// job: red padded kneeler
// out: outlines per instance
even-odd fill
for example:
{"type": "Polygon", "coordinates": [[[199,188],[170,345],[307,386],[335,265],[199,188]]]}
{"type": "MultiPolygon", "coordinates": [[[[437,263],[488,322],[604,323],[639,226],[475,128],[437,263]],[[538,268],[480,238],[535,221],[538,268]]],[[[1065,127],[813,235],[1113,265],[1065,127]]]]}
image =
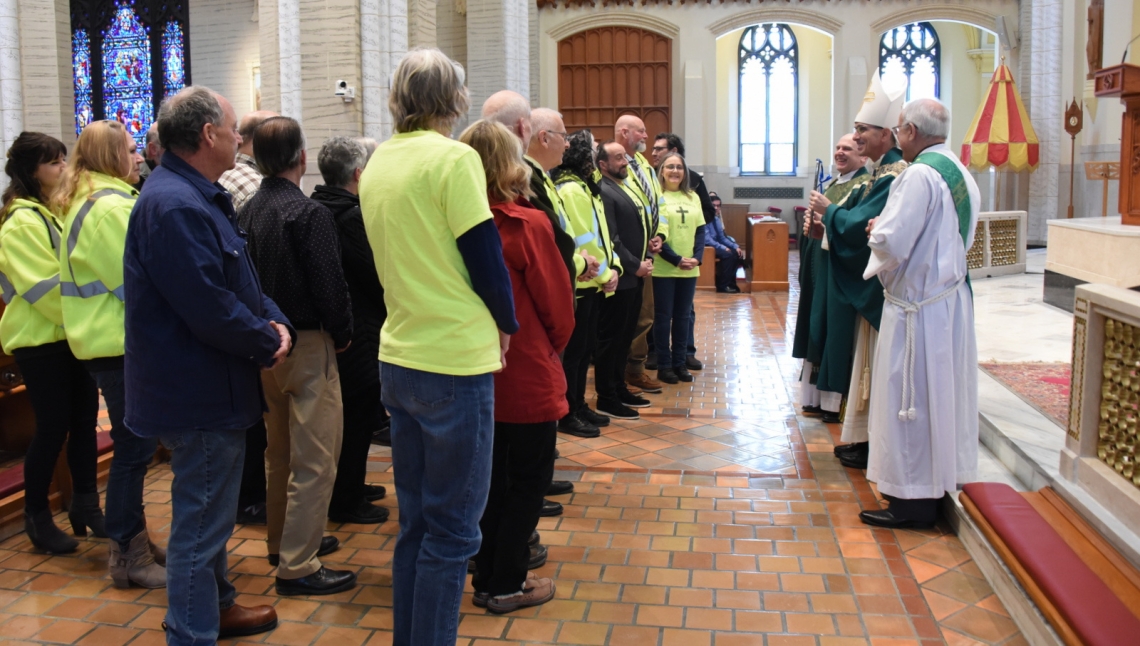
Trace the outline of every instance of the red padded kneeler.
{"type": "Polygon", "coordinates": [[[1019,494],[1007,485],[998,483],[972,483],[964,486],[963,491],[984,517],[1022,567],[1081,641],[1091,646],[1115,646],[1140,643],[1140,622],[1119,599],[1035,509],[1019,494]]]}

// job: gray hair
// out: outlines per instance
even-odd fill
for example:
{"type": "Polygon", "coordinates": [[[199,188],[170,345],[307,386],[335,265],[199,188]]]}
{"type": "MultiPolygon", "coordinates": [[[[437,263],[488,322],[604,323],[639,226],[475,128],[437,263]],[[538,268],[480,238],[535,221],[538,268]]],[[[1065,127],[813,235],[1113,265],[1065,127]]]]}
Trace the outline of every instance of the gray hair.
{"type": "Polygon", "coordinates": [[[163,148],[171,151],[191,154],[200,149],[202,130],[207,123],[220,128],[223,122],[223,111],[216,92],[203,86],[188,86],[173,96],[164,100],[159,109],[157,120],[159,141],[163,148]]]}
{"type": "Polygon", "coordinates": [[[520,94],[506,89],[493,94],[484,104],[482,112],[482,118],[501,123],[509,128],[514,128],[520,119],[529,119],[531,115],[531,107],[529,101],[520,94]]]}
{"type": "Polygon", "coordinates": [[[563,118],[561,113],[549,108],[535,108],[531,113],[532,135],[532,139],[536,138],[539,132],[552,130],[559,125],[557,121],[563,118]]]}
{"type": "Polygon", "coordinates": [[[465,85],[465,75],[463,67],[449,58],[437,48],[416,48],[406,54],[393,73],[389,98],[389,107],[396,131],[402,133],[443,127],[450,129],[458,119],[466,113],[469,107],[469,98],[465,85]]]}
{"type": "Polygon", "coordinates": [[[950,114],[948,108],[937,99],[915,99],[904,106],[902,112],[903,123],[911,123],[921,136],[945,140],[949,136],[950,122],[950,114]]]}
{"type": "Polygon", "coordinates": [[[375,139],[370,137],[359,137],[355,139],[363,146],[366,152],[365,165],[379,145],[379,142],[375,139]]]}
{"type": "Polygon", "coordinates": [[[326,186],[343,188],[352,182],[355,171],[364,167],[368,157],[366,148],[359,140],[341,136],[328,139],[321,148],[318,157],[318,167],[326,186]]]}

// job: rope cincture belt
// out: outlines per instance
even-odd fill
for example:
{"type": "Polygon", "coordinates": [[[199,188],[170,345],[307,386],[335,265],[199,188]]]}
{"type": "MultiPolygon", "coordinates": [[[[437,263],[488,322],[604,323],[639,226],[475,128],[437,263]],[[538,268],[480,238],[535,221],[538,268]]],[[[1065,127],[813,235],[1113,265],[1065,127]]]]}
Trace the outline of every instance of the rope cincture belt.
{"type": "Polygon", "coordinates": [[[914,405],[915,395],[914,377],[916,316],[922,307],[944,300],[954,293],[966,281],[964,276],[950,287],[932,297],[918,303],[914,303],[895,297],[884,288],[884,296],[886,301],[902,309],[906,316],[906,324],[904,354],[904,369],[901,400],[898,417],[901,421],[916,420],[917,413],[914,405]]]}

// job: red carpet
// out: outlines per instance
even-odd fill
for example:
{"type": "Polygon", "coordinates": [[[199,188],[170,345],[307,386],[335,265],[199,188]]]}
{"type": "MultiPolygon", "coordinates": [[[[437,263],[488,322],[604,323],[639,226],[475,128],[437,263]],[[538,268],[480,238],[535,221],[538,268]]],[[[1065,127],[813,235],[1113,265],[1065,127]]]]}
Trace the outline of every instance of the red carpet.
{"type": "Polygon", "coordinates": [[[979,367],[1012,391],[1025,401],[1053,420],[1064,429],[1068,427],[1071,368],[1070,363],[1053,363],[1035,362],[1033,363],[980,363],[979,367]]]}

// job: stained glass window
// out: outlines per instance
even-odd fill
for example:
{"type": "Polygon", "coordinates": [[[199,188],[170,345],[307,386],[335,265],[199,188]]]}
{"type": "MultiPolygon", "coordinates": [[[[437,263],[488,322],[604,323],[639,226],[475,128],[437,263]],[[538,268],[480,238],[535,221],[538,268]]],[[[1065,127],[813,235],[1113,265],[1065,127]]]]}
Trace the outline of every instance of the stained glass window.
{"type": "Polygon", "coordinates": [[[141,146],[162,100],[190,83],[190,68],[187,53],[189,34],[185,0],[70,0],[73,35],[73,68],[76,97],[76,132],[89,122],[100,119],[113,119],[121,121],[141,146]]]}
{"type": "Polygon", "coordinates": [[[940,44],[936,31],[929,22],[919,22],[896,27],[883,34],[880,45],[880,73],[885,86],[896,86],[905,78],[908,83],[906,101],[922,98],[940,98],[940,44]]]}
{"type": "Polygon", "coordinates": [[[739,52],[740,78],[739,108],[740,168],[742,173],[778,175],[795,173],[797,152],[798,76],[798,47],[794,34],[787,24],[765,24],[745,29],[741,39],[739,52]]]}
{"type": "Polygon", "coordinates": [[[77,136],[85,126],[94,119],[94,114],[92,102],[92,80],[90,39],[85,29],[78,29],[73,36],[73,58],[75,105],[75,127],[77,136]]]}
{"type": "Polygon", "coordinates": [[[185,85],[183,36],[181,24],[176,21],[168,21],[166,25],[163,34],[161,49],[162,50],[164,85],[164,98],[180,91],[185,85]]]}

